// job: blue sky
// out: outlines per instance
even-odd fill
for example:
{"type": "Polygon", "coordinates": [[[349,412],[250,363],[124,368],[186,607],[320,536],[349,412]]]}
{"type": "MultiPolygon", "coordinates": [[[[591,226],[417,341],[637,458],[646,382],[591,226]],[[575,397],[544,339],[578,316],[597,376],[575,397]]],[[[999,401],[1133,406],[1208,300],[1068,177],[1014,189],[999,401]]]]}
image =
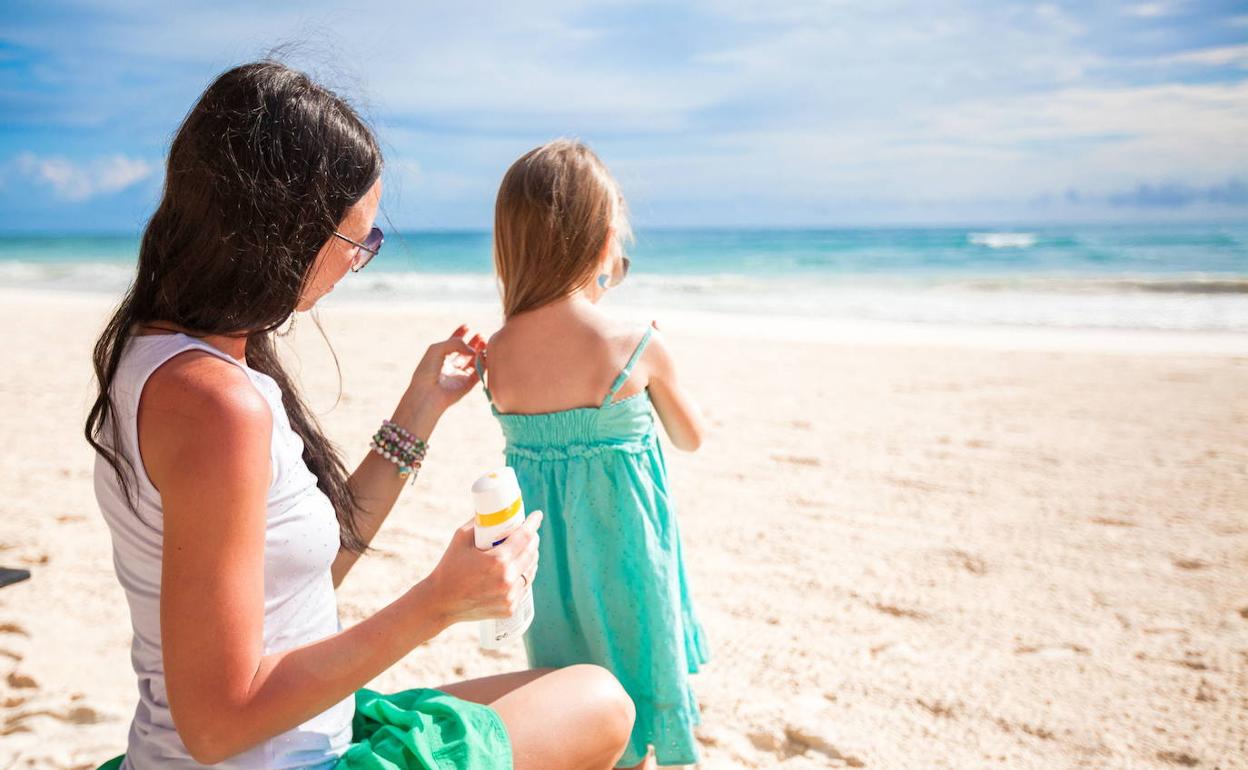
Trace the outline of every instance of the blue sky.
{"type": "Polygon", "coordinates": [[[224,68],[293,42],[285,57],[348,97],[375,124],[387,155],[385,210],[402,228],[488,227],[497,182],[512,160],[530,147],[556,136],[577,136],[592,144],[620,179],[639,226],[791,226],[1248,218],[1248,8],[1241,2],[810,2],[573,3],[569,2],[291,4],[114,2],[8,2],[0,50],[0,229],[137,231],[159,196],[164,153],[173,130],[207,83],[224,68]]]}

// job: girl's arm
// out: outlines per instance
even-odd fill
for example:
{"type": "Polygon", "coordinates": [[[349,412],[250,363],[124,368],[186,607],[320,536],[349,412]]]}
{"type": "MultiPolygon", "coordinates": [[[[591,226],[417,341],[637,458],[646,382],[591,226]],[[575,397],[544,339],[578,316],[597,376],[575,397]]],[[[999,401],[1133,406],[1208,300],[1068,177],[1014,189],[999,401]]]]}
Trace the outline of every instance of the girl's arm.
{"type": "Polygon", "coordinates": [[[665,341],[659,333],[656,325],[645,358],[649,373],[648,386],[653,403],[663,426],[673,445],[685,451],[696,451],[701,445],[705,432],[705,422],[700,410],[677,380],[675,362],[665,341]]]}
{"type": "Polygon", "coordinates": [[[140,401],[139,424],[142,463],[161,494],[164,525],[160,606],[162,650],[170,708],[179,735],[196,761],[211,765],[298,725],[347,697],[413,649],[458,620],[506,615],[525,591],[520,574],[533,575],[536,565],[536,524],[492,551],[480,552],[473,547],[471,526],[462,527],[431,574],[376,614],[344,631],[292,650],[264,655],[264,546],[267,491],[271,473],[269,455],[272,419],[266,403],[238,368],[205,354],[186,354],[174,358],[151,377],[140,401]]]}
{"type": "MultiPolygon", "coordinates": [[[[443,366],[448,356],[471,356],[485,343],[476,335],[467,343],[463,338],[467,331],[467,325],[461,325],[448,339],[430,346],[414,372],[411,383],[390,419],[413,435],[428,441],[442,413],[471,389],[478,379],[470,358],[466,363],[453,359],[453,371],[443,375],[443,366]]],[[[363,543],[369,544],[389,514],[408,479],[399,478],[396,465],[370,450],[347,482],[356,496],[358,508],[356,520],[363,543]]],[[[339,550],[331,570],[335,588],[339,585],[361,555],[343,548],[339,550]]]]}

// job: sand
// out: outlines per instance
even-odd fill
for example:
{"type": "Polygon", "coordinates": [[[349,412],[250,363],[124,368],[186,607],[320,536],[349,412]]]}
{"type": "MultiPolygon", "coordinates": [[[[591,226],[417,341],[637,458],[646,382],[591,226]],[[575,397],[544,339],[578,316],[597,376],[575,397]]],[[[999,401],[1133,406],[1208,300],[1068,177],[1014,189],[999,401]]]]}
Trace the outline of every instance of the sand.
{"type": "MultiPolygon", "coordinates": [[[[715,429],[700,453],[668,452],[694,590],[714,660],[695,680],[706,722],[699,734],[705,768],[1248,768],[1248,341],[1232,338],[988,331],[989,339],[931,328],[888,335],[672,313],[663,326],[715,429]]],[[[29,567],[34,579],[0,590],[0,767],[90,768],[123,749],[136,693],[128,656],[129,620],[91,485],[92,456],[80,433],[91,390],[88,351],[109,307],[105,298],[10,291],[0,294],[0,322],[5,330],[0,400],[4,447],[0,467],[0,565],[29,567]]],[[[291,339],[291,360],[332,437],[355,458],[402,390],[423,347],[465,319],[487,332],[497,320],[490,308],[371,308],[331,302],[320,314],[342,364],[342,395],[323,340],[303,321],[291,339]]],[[[454,527],[470,515],[469,482],[500,459],[502,440],[479,391],[445,415],[417,487],[407,490],[375,544],[380,551],[360,564],[339,593],[344,624],[362,619],[427,574],[454,527]]],[[[372,684],[381,690],[423,686],[523,667],[520,649],[489,657],[476,647],[473,627],[459,625],[411,654],[372,684]]]]}

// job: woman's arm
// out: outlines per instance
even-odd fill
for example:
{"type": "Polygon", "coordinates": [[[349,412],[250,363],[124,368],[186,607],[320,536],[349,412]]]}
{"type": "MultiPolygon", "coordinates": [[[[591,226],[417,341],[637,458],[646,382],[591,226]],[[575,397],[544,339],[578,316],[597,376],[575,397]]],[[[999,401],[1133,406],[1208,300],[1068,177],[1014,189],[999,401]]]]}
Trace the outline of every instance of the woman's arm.
{"type": "Polygon", "coordinates": [[[192,353],[176,357],[150,377],[138,410],[142,462],[161,494],[164,530],[160,609],[163,659],[171,712],[180,737],[196,761],[211,765],[294,727],[344,699],[413,649],[454,622],[481,617],[501,617],[513,610],[525,588],[519,576],[535,574],[538,515],[523,533],[488,553],[473,548],[471,526],[462,527],[431,574],[383,610],[347,630],[296,649],[263,655],[264,601],[264,542],[271,420],[266,403],[239,369],[208,355],[192,353]]]}
{"type": "MultiPolygon", "coordinates": [[[[466,363],[453,358],[450,371],[443,373],[443,367],[448,356],[471,356],[485,343],[475,334],[468,343],[463,339],[467,332],[467,325],[461,325],[448,339],[430,346],[415,370],[410,386],[389,419],[414,435],[428,441],[442,413],[472,388],[478,379],[470,358],[466,363]]],[[[369,545],[391,511],[408,479],[399,478],[395,464],[370,451],[357,467],[348,482],[354,493],[358,504],[357,524],[363,542],[369,545]]],[[[335,587],[339,586],[361,555],[343,548],[339,550],[331,571],[335,587]]]]}
{"type": "Polygon", "coordinates": [[[657,413],[666,432],[675,447],[687,451],[696,451],[701,445],[705,432],[705,422],[700,410],[677,380],[675,361],[665,341],[658,331],[656,326],[644,358],[649,373],[648,388],[657,413]]]}

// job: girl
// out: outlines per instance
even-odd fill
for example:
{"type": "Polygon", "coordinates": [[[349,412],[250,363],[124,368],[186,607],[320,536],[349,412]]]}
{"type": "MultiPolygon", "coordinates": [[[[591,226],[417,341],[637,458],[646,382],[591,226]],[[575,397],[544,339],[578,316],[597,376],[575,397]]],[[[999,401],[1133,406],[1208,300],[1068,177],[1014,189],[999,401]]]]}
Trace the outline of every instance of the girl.
{"type": "Polygon", "coordinates": [[[134,283],[96,344],[94,362],[100,388],[85,430],[98,455],[95,477],[98,502],[112,534],[115,572],[126,594],[134,632],[132,655],[139,697],[126,752],[106,767],[139,770],[354,768],[494,770],[611,768],[631,729],[632,707],[616,680],[598,666],[523,672],[382,696],[361,687],[455,622],[508,615],[536,569],[538,518],[500,547],[484,553],[473,548],[472,526],[461,527],[429,575],[370,617],[345,630],[339,624],[334,591],[369,545],[425,452],[425,442],[445,410],[475,385],[476,373],[467,365],[441,377],[444,362],[473,354],[464,326],[431,347],[417,365],[408,387],[351,474],[318,425],[276,355],[274,331],[298,311],[308,311],[350,271],[361,269],[382,247],[382,232],[375,227],[382,161],[375,138],[347,103],[300,73],[270,61],[233,68],[216,79],[189,113],[170,146],[163,197],[143,236],[134,283]]]}
{"type": "Polygon", "coordinates": [[[668,347],[652,326],[642,329],[613,320],[596,306],[607,291],[622,280],[630,264],[620,245],[629,233],[623,200],[608,170],[588,147],[562,139],[532,150],[514,163],[503,179],[496,203],[494,249],[506,320],[476,362],[484,383],[488,354],[488,398],[506,436],[506,462],[516,470],[527,506],[546,512],[539,552],[543,567],[533,584],[535,618],[525,643],[533,667],[594,662],[612,671],[635,701],[636,722],[619,766],[641,765],[653,745],[658,765],[681,765],[698,761],[693,729],[700,719],[688,676],[708,661],[707,647],[692,608],[663,454],[654,427],[655,410],[674,446],[691,451],[699,447],[704,429],[697,409],[679,384],[668,347]]]}

